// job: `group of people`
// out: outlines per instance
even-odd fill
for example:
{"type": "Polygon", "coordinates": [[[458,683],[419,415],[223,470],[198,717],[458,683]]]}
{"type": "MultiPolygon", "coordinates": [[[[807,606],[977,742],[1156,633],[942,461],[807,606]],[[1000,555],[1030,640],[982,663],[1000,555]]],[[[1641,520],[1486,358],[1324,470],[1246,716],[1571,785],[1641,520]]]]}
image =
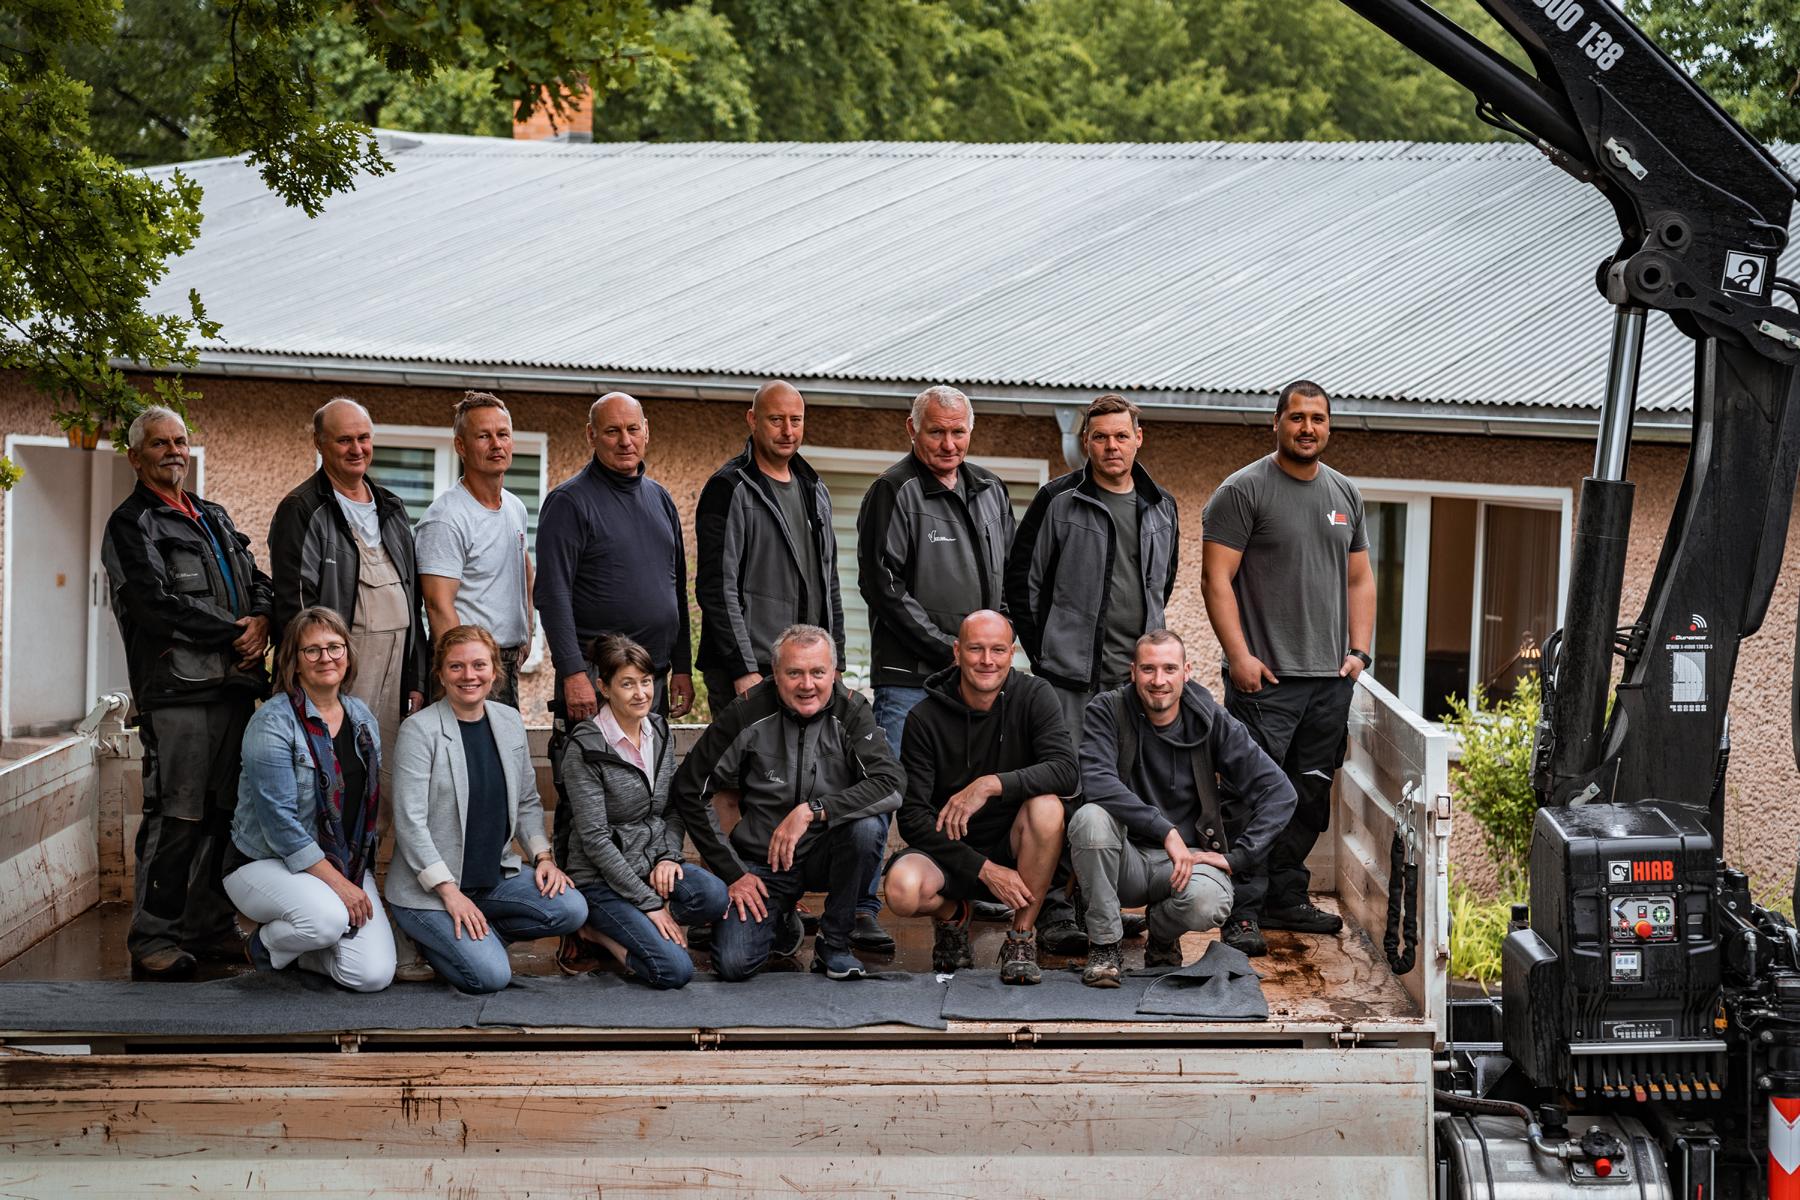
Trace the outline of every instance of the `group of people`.
{"type": "Polygon", "coordinates": [[[1181,550],[1176,501],[1137,460],[1145,436],[1137,406],[1114,394],[1090,402],[1080,428],[1087,465],[1042,487],[1017,527],[1005,483],[967,458],[976,414],[960,390],[928,387],[906,415],[910,450],[868,489],[857,520],[857,580],[871,617],[873,703],[843,685],[845,631],[829,491],[802,455],[807,409],[798,389],[776,380],[755,393],[745,447],[705,484],[695,512],[700,645],[692,655],[681,517],[670,493],[646,473],[649,419],[629,394],[603,395],[588,411],[589,463],[544,498],[532,547],[524,504],[503,486],[512,458],[511,415],[500,398],[471,391],[455,407],[452,433],[463,476],[412,526],[402,501],[369,478],[374,426],[362,404],[340,396],[313,415],[320,470],[281,500],[269,530],[267,574],[224,509],[187,491],[188,431],[178,413],[148,407],[128,430],[137,488],[109,519],[103,553],[125,646],[144,750],[144,803],[129,948],[138,977],[187,978],[202,957],[247,957],[266,970],[298,965],[359,991],[433,973],[468,992],[493,992],[510,980],[507,942],[560,936],[559,962],[578,970],[606,954],[650,987],[679,988],[694,975],[689,945],[706,938],[720,979],[741,980],[804,945],[802,895],[823,891],[811,969],[837,980],[866,973],[855,951],[892,952],[879,912],[933,918],[935,970],[971,966],[969,924],[976,915],[1009,921],[998,967],[1007,983],[1038,982],[1038,950],[1087,956],[1085,983],[1117,987],[1131,907],[1146,906],[1149,964],[1180,964],[1182,934],[1216,928],[1246,954],[1265,954],[1264,927],[1335,934],[1342,922],[1309,902],[1305,858],[1325,825],[1355,677],[1367,665],[1374,601],[1360,496],[1319,458],[1329,439],[1329,397],[1300,380],[1276,398],[1274,452],[1225,479],[1203,513],[1203,598],[1227,659],[1223,707],[1192,678],[1184,640],[1165,626],[1181,550]],[[540,619],[555,679],[550,757],[558,802],[547,825],[518,705],[518,671],[540,619]],[[712,722],[678,766],[671,723],[692,709],[696,666],[710,698],[712,722]],[[378,888],[377,858],[391,829],[392,859],[378,888]],[[895,813],[905,845],[886,858],[895,813]]]}

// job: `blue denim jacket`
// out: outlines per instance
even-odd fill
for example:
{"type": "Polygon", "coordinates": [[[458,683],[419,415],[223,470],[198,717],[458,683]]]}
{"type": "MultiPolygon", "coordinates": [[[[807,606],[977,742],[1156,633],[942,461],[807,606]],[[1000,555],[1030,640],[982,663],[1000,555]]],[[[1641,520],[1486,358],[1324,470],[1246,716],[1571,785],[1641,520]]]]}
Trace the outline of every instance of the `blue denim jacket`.
{"type": "MultiPolygon", "coordinates": [[[[301,872],[326,857],[317,840],[317,815],[312,761],[301,726],[285,696],[278,695],[260,706],[246,727],[242,745],[242,765],[231,840],[244,855],[256,860],[280,858],[291,872],[301,872]]],[[[379,770],[380,734],[375,717],[362,701],[348,694],[340,695],[347,719],[369,732],[377,761],[363,764],[372,778],[379,770]]],[[[319,712],[308,697],[306,707],[308,715],[318,719],[319,712]]]]}

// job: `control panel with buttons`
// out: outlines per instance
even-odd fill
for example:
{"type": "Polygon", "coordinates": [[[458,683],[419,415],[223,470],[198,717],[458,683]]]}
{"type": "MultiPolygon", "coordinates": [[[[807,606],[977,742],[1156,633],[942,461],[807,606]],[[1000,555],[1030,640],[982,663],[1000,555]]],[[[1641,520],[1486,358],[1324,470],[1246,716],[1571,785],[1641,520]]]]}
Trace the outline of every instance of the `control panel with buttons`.
{"type": "Polygon", "coordinates": [[[1677,940],[1676,906],[1674,897],[1665,895],[1645,896],[1615,896],[1611,901],[1610,940],[1616,944],[1667,942],[1677,940]]]}

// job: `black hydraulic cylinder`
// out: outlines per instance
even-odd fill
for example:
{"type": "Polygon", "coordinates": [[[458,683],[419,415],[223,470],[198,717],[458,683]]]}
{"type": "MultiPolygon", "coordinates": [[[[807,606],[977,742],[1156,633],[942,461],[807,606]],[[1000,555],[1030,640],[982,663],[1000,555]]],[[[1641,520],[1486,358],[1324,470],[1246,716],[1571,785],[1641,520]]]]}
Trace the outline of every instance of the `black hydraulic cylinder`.
{"type": "MultiPolygon", "coordinates": [[[[1562,794],[1566,784],[1592,772],[1602,762],[1604,725],[1635,488],[1630,481],[1589,477],[1583,479],[1573,547],[1571,574],[1560,649],[1555,665],[1553,726],[1558,732],[1553,761],[1550,803],[1566,804],[1573,798],[1562,794]]],[[[1591,799],[1605,803],[1610,797],[1597,795],[1591,799]]]]}

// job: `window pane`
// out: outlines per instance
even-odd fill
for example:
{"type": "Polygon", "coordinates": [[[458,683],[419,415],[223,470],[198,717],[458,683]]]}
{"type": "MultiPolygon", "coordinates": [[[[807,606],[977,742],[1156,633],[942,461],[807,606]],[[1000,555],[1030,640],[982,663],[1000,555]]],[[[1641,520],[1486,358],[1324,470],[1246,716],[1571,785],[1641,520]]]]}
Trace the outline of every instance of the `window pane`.
{"type": "Polygon", "coordinates": [[[1474,499],[1438,498],[1432,499],[1430,570],[1428,585],[1426,639],[1422,699],[1425,716],[1439,720],[1448,715],[1446,696],[1467,697],[1469,689],[1471,619],[1474,597],[1476,524],[1478,505],[1474,499]]]}
{"type": "Polygon", "coordinates": [[[1368,535],[1370,559],[1376,590],[1376,614],[1370,654],[1374,660],[1373,671],[1375,678],[1391,691],[1398,693],[1401,662],[1407,516],[1407,506],[1403,503],[1371,501],[1365,505],[1365,523],[1368,535]]]}
{"type": "Polygon", "coordinates": [[[1540,648],[1556,621],[1557,574],[1560,555],[1560,514],[1556,511],[1489,504],[1485,511],[1480,669],[1480,685],[1491,698],[1511,697],[1521,677],[1538,669],[1540,648]]]}
{"type": "Polygon", "coordinates": [[[539,509],[542,498],[540,487],[541,456],[534,454],[516,453],[504,479],[504,487],[518,496],[525,505],[528,515],[528,544],[535,547],[539,509]]]}
{"type": "Polygon", "coordinates": [[[435,497],[435,467],[437,451],[432,448],[378,445],[374,448],[369,471],[380,485],[397,494],[406,506],[410,520],[417,523],[435,497]]]}

